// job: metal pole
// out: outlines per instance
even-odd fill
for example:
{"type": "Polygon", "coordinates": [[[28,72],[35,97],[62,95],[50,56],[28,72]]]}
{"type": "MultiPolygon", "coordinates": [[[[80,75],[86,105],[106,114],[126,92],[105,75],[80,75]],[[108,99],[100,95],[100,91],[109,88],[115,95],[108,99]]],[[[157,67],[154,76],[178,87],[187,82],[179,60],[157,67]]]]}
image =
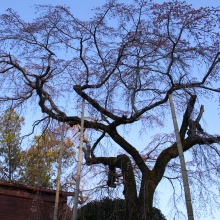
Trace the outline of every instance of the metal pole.
{"type": "Polygon", "coordinates": [[[173,102],[172,95],[173,94],[169,94],[169,98],[171,110],[173,122],[174,127],[175,131],[176,139],[179,155],[181,167],[182,174],[184,187],[185,196],[187,212],[188,216],[188,220],[194,220],[192,205],[191,201],[190,190],[188,180],[187,172],[185,162],[182,145],[179,132],[176,116],[173,102]]]}
{"type": "Polygon", "coordinates": [[[78,202],[79,190],[80,180],[80,176],[82,160],[82,152],[83,144],[84,128],[84,109],[85,101],[83,98],[82,103],[82,107],[81,120],[81,124],[80,139],[80,143],[78,157],[77,171],[76,184],[75,195],[74,199],[73,216],[72,220],[77,220],[77,212],[78,202]]]}
{"type": "Polygon", "coordinates": [[[59,154],[58,171],[57,180],[56,195],[55,202],[54,211],[54,215],[53,220],[58,220],[58,210],[59,200],[60,184],[61,169],[62,163],[63,146],[64,136],[64,124],[63,122],[62,129],[61,141],[58,145],[60,149],[59,154]]]}

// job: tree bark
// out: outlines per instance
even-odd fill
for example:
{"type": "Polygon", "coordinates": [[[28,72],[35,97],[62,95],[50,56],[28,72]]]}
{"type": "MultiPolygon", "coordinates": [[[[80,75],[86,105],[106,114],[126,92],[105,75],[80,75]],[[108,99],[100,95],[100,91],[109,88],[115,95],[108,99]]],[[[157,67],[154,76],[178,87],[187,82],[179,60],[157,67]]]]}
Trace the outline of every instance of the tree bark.
{"type": "Polygon", "coordinates": [[[124,181],[124,189],[123,193],[125,198],[126,204],[126,219],[130,220],[137,219],[137,210],[138,212],[137,205],[137,197],[136,184],[134,176],[133,168],[130,160],[128,156],[123,154],[124,155],[120,155],[117,157],[119,161],[122,172],[123,177],[124,181]]]}

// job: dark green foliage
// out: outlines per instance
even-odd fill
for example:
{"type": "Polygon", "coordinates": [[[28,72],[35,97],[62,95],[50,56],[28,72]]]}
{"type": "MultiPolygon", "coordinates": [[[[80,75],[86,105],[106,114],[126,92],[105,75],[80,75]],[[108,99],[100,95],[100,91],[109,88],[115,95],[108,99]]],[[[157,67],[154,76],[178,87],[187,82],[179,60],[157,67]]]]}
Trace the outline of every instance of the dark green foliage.
{"type": "MultiPolygon", "coordinates": [[[[121,220],[126,219],[125,214],[125,200],[123,199],[114,199],[112,200],[106,197],[99,201],[93,201],[81,207],[78,211],[78,220],[121,220]]],[[[165,216],[163,215],[159,209],[155,208],[153,208],[152,217],[151,215],[151,220],[166,220],[165,216]]]]}
{"type": "Polygon", "coordinates": [[[154,207],[153,207],[151,220],[166,220],[165,216],[164,216],[160,210],[154,207]]]}
{"type": "Polygon", "coordinates": [[[78,220],[100,220],[107,219],[111,220],[116,219],[124,219],[125,203],[124,205],[125,201],[122,199],[116,199],[112,200],[108,198],[103,198],[102,200],[98,201],[93,201],[85,205],[79,209],[78,214],[78,220]]]}

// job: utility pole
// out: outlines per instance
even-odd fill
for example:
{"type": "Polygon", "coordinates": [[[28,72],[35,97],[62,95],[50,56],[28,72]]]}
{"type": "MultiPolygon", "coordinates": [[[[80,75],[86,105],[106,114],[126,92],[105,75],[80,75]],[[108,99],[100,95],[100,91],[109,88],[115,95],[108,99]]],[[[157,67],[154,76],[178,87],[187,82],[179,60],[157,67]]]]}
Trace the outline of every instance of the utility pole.
{"type": "Polygon", "coordinates": [[[53,220],[58,220],[58,211],[59,201],[60,185],[61,168],[62,164],[62,157],[63,151],[64,131],[64,125],[65,125],[63,122],[62,128],[61,141],[58,145],[60,150],[59,153],[58,170],[57,181],[56,194],[54,210],[54,215],[53,220]]]}
{"type": "Polygon", "coordinates": [[[173,122],[176,138],[176,139],[178,150],[180,161],[182,174],[184,187],[185,196],[186,206],[187,210],[188,220],[194,220],[192,205],[191,201],[190,190],[189,186],[187,173],[185,161],[183,151],[181,140],[178,127],[175,111],[172,96],[172,94],[169,94],[169,98],[171,110],[173,122]]]}
{"type": "Polygon", "coordinates": [[[83,146],[84,132],[84,109],[85,101],[83,98],[82,102],[82,106],[81,121],[80,139],[80,143],[78,157],[77,171],[76,184],[75,195],[74,199],[73,216],[72,220],[77,220],[77,215],[78,199],[79,193],[80,177],[81,170],[82,158],[82,150],[83,146]]]}

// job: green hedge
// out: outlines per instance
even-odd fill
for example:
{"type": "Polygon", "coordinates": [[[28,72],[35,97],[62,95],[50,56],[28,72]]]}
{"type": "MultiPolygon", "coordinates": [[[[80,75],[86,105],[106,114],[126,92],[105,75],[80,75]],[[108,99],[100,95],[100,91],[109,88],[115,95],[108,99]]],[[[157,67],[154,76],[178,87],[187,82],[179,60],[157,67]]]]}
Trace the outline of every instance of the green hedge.
{"type": "MultiPolygon", "coordinates": [[[[125,219],[125,200],[121,199],[114,199],[112,200],[106,197],[99,201],[93,201],[81,207],[78,211],[78,220],[121,220],[125,219]]],[[[151,218],[151,220],[166,220],[165,216],[163,215],[159,209],[155,208],[153,208],[153,212],[151,218]]]]}

